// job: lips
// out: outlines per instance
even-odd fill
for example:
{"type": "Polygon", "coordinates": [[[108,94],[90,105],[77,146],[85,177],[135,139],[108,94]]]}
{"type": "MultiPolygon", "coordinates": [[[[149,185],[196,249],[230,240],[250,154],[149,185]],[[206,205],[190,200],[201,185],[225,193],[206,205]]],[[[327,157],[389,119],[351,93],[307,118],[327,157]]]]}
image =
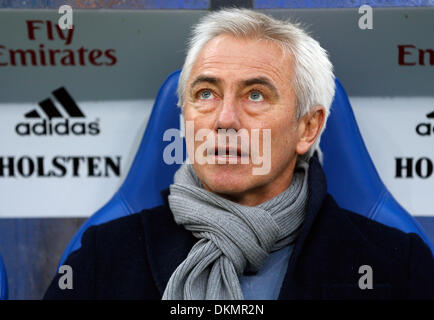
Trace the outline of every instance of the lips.
{"type": "Polygon", "coordinates": [[[227,156],[232,157],[234,156],[241,157],[241,149],[239,148],[221,147],[217,147],[216,146],[214,155],[217,156],[227,156]]]}
{"type": "Polygon", "coordinates": [[[237,163],[243,159],[244,159],[250,155],[246,152],[242,152],[241,148],[236,148],[232,147],[232,148],[228,146],[226,147],[222,146],[224,147],[216,147],[214,151],[214,156],[218,161],[219,163],[224,162],[227,160],[233,159],[237,159],[237,163]]]}

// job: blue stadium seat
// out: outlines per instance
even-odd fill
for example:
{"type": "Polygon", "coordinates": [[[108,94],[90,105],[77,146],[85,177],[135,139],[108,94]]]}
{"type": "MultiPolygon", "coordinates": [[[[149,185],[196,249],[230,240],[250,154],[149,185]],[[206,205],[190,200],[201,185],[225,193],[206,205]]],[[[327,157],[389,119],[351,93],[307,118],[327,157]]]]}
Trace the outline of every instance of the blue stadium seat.
{"type": "Polygon", "coordinates": [[[330,115],[327,121],[327,125],[321,139],[321,149],[323,153],[323,167],[327,178],[328,192],[333,195],[339,205],[344,208],[363,215],[371,219],[392,227],[399,229],[407,233],[413,232],[419,235],[428,245],[434,254],[434,248],[425,232],[414,218],[394,199],[381,180],[366,148],[359,130],[347,95],[341,83],[336,79],[336,89],[330,115]]]}
{"type": "Polygon", "coordinates": [[[1,255],[0,256],[0,300],[7,300],[8,298],[8,284],[6,271],[1,255]]]}
{"type": "MultiPolygon", "coordinates": [[[[427,236],[419,225],[394,199],[382,182],[365,147],[346,94],[340,82],[336,79],[336,90],[331,113],[321,143],[323,154],[323,163],[327,178],[329,191],[335,198],[338,204],[347,209],[357,212],[382,223],[405,231],[419,234],[424,241],[433,249],[427,236]]],[[[133,163],[123,184],[110,201],[87,220],[70,242],[62,255],[59,266],[63,264],[69,254],[80,247],[80,241],[83,233],[90,225],[97,225],[133,213],[162,204],[160,191],[168,187],[173,181],[173,176],[180,165],[175,164],[168,165],[163,162],[163,150],[170,143],[163,140],[163,133],[170,128],[180,128],[180,110],[176,105],[177,100],[176,89],[180,71],[176,71],[169,76],[161,87],[155,102],[154,107],[145,132],[133,163]]],[[[184,159],[186,150],[184,144],[184,159]]]]}

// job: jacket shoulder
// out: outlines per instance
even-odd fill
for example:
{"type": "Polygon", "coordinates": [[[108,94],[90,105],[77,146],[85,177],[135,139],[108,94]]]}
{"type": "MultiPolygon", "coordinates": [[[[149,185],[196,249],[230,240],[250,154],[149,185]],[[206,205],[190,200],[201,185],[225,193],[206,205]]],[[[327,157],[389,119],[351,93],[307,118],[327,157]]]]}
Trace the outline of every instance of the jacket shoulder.
{"type": "MultiPolygon", "coordinates": [[[[410,235],[396,228],[388,226],[355,212],[341,208],[329,194],[324,201],[322,209],[322,214],[319,218],[320,222],[325,224],[329,227],[339,231],[339,238],[344,238],[348,240],[356,240],[362,244],[366,245],[381,251],[385,254],[393,256],[400,257],[409,250],[410,239],[410,235]]],[[[417,235],[412,235],[418,237],[417,235]]]]}
{"type": "Polygon", "coordinates": [[[102,241],[103,247],[113,249],[119,247],[130,246],[134,243],[138,244],[143,242],[145,238],[144,234],[147,229],[152,228],[156,229],[154,224],[158,224],[158,220],[165,220],[161,223],[165,223],[169,222],[165,218],[166,214],[164,214],[166,210],[165,206],[159,206],[149,209],[145,209],[139,212],[118,218],[95,226],[91,226],[85,233],[89,231],[95,233],[97,240],[102,241]]]}
{"type": "MultiPolygon", "coordinates": [[[[354,212],[339,207],[331,196],[327,195],[311,231],[311,237],[305,253],[308,257],[303,257],[307,261],[315,260],[321,264],[323,270],[319,272],[328,283],[323,283],[328,289],[337,292],[337,283],[350,283],[358,294],[366,291],[360,291],[357,284],[361,276],[360,271],[367,266],[372,270],[376,297],[415,298],[434,299],[434,262],[432,254],[428,246],[414,233],[406,233],[400,230],[385,225],[354,212]]],[[[367,296],[372,293],[363,293],[367,296]]]]}
{"type": "Polygon", "coordinates": [[[99,225],[89,227],[83,234],[81,247],[70,254],[64,264],[69,265],[73,272],[73,290],[60,290],[58,283],[61,275],[56,273],[43,299],[156,299],[160,298],[154,283],[147,257],[143,221],[144,215],[156,213],[160,208],[154,208],[112,220],[99,225]]]}

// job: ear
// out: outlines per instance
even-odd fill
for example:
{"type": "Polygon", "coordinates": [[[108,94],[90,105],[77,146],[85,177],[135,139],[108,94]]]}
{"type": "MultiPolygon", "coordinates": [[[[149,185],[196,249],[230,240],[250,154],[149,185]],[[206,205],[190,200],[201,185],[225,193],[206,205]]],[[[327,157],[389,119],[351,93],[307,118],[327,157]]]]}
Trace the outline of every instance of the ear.
{"type": "Polygon", "coordinates": [[[316,140],[320,133],[325,121],[325,108],[322,106],[315,106],[304,116],[299,120],[298,126],[297,130],[299,139],[296,148],[296,153],[301,156],[306,153],[316,140]]]}

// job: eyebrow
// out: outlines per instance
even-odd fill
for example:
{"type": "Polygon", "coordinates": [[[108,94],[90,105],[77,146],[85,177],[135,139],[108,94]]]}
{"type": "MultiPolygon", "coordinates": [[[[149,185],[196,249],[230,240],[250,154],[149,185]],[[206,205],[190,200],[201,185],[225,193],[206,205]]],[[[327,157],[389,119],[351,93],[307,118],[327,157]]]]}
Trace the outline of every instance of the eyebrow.
{"type": "Polygon", "coordinates": [[[278,90],[277,89],[268,78],[264,77],[255,77],[257,78],[253,78],[242,81],[243,86],[259,85],[257,84],[262,85],[268,87],[276,98],[279,98],[278,90]]]}
{"type": "Polygon", "coordinates": [[[222,81],[218,79],[217,78],[208,76],[200,75],[192,82],[192,83],[190,87],[190,92],[197,84],[202,83],[204,82],[209,83],[216,85],[217,85],[222,81]]]}

